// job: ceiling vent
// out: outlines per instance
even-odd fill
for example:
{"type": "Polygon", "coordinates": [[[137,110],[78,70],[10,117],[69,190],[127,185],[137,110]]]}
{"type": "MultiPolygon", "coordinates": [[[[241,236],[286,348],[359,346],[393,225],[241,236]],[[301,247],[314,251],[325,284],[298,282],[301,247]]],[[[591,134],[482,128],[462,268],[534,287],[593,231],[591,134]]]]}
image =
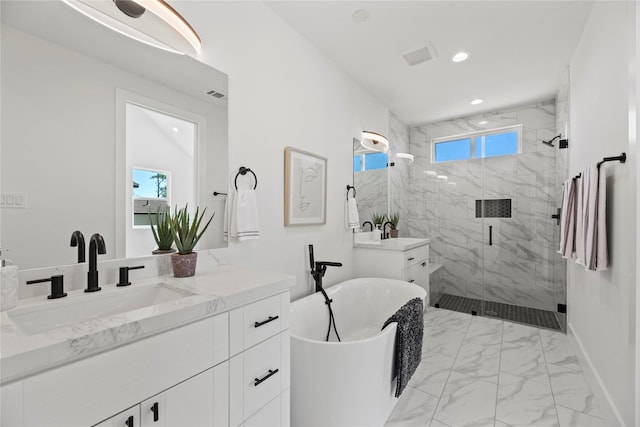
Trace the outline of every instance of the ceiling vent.
{"type": "Polygon", "coordinates": [[[402,56],[409,66],[414,66],[418,64],[432,60],[438,57],[434,49],[429,43],[429,45],[413,51],[403,54],[402,56]]]}
{"type": "Polygon", "coordinates": [[[224,98],[225,96],[225,94],[218,92],[214,90],[211,90],[205,93],[215,98],[220,99],[224,98]]]}

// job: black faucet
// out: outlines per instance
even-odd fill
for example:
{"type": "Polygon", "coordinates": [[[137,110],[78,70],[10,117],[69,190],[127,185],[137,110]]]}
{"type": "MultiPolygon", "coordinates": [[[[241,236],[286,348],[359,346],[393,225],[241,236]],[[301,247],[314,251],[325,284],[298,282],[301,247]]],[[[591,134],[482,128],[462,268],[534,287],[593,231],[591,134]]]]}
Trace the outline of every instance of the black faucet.
{"type": "Polygon", "coordinates": [[[391,226],[392,225],[391,222],[388,221],[384,223],[382,230],[382,239],[385,239],[389,238],[389,233],[386,232],[386,226],[389,225],[391,226]]]}
{"type": "Polygon", "coordinates": [[[369,224],[371,226],[371,230],[369,231],[373,231],[373,229],[374,227],[372,222],[370,221],[365,221],[365,223],[364,221],[362,225],[363,231],[366,224],[369,224]]]}
{"type": "Polygon", "coordinates": [[[77,247],[77,263],[85,263],[85,240],[83,234],[79,231],[75,230],[71,236],[70,247],[77,247]]]}
{"type": "Polygon", "coordinates": [[[84,292],[94,292],[102,290],[99,286],[97,266],[97,254],[106,254],[106,248],[103,237],[100,234],[96,233],[90,237],[89,252],[89,266],[87,287],[84,292]]]}
{"type": "Polygon", "coordinates": [[[314,279],[315,283],[315,292],[321,292],[326,295],[324,292],[322,285],[322,278],[326,272],[327,266],[341,267],[342,263],[337,262],[333,262],[321,261],[314,262],[314,256],[313,245],[309,245],[309,253],[311,269],[311,274],[314,279]]]}

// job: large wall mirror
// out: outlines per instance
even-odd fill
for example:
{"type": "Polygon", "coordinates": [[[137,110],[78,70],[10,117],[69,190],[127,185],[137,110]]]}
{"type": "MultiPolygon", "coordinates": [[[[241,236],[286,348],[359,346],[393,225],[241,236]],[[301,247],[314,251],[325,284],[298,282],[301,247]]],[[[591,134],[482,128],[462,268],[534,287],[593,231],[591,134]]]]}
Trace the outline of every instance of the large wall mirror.
{"type": "Polygon", "coordinates": [[[99,259],[110,259],[149,255],[156,246],[143,214],[136,217],[145,201],[154,207],[188,203],[215,212],[214,221],[199,245],[201,249],[224,247],[223,232],[224,197],[213,197],[213,191],[226,192],[228,179],[227,116],[228,76],[190,57],[164,51],[136,42],[99,25],[59,1],[2,1],[1,68],[1,166],[0,189],[3,194],[19,195],[25,203],[19,207],[2,207],[0,220],[0,246],[9,250],[6,256],[23,269],[76,263],[76,250],[69,245],[72,232],[79,229],[87,238],[94,233],[103,234],[108,252],[99,259]],[[136,179],[156,180],[156,198],[134,189],[136,179]],[[187,143],[177,142],[182,124],[192,124],[187,143]]]}
{"type": "MultiPolygon", "coordinates": [[[[388,154],[384,152],[374,151],[366,148],[361,144],[359,139],[353,138],[353,145],[354,169],[354,177],[353,181],[356,190],[358,207],[358,212],[361,224],[367,221],[371,221],[372,214],[387,214],[389,210],[390,190],[389,181],[388,154]]],[[[369,231],[368,224],[366,230],[369,231]]]]}

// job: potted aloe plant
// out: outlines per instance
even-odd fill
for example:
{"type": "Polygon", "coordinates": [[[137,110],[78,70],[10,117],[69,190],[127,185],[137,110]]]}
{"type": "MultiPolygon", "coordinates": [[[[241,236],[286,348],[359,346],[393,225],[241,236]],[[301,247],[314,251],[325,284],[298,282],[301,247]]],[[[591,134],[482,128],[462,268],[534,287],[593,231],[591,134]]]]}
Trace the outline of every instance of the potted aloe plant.
{"type": "Polygon", "coordinates": [[[203,226],[202,222],[205,216],[206,208],[200,214],[199,207],[196,210],[192,220],[188,211],[188,204],[184,207],[179,209],[176,205],[171,221],[171,230],[177,250],[171,257],[175,277],[189,277],[195,274],[197,255],[193,250],[213,219],[215,212],[203,226]]]}
{"type": "Polygon", "coordinates": [[[373,213],[371,217],[373,223],[375,228],[377,228],[381,229],[386,217],[386,214],[382,213],[373,213]]]}
{"type": "Polygon", "coordinates": [[[171,214],[169,209],[162,211],[159,206],[155,215],[156,221],[155,227],[153,223],[153,216],[149,211],[149,220],[154,239],[158,248],[152,251],[153,254],[163,254],[176,252],[172,246],[174,241],[173,235],[171,231],[171,214]]]}
{"type": "Polygon", "coordinates": [[[397,227],[399,222],[400,217],[398,213],[391,213],[387,218],[387,219],[390,224],[390,237],[393,238],[397,238],[398,236],[398,231],[397,227]]]}

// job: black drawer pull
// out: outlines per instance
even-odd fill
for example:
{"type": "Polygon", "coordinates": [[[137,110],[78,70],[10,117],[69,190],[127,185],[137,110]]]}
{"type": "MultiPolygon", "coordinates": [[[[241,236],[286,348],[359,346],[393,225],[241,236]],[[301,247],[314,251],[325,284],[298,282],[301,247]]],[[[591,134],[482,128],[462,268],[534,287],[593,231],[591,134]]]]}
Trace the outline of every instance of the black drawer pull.
{"type": "Polygon", "coordinates": [[[268,316],[270,317],[266,320],[261,322],[256,322],[254,323],[254,327],[257,328],[275,320],[279,318],[279,316],[268,316]]]}
{"type": "Polygon", "coordinates": [[[267,375],[266,375],[262,378],[255,378],[254,386],[257,386],[275,374],[280,370],[278,369],[274,369],[276,370],[269,370],[267,375]]]}
{"type": "Polygon", "coordinates": [[[133,416],[129,416],[125,422],[125,425],[128,427],[133,427],[134,425],[134,418],[133,416]]]}
{"type": "Polygon", "coordinates": [[[412,261],[416,258],[413,257],[410,257],[409,256],[408,261],[412,261]]]}
{"type": "Polygon", "coordinates": [[[159,420],[159,406],[158,402],[156,402],[152,405],[151,410],[153,413],[153,420],[154,422],[158,422],[159,420]]]}

